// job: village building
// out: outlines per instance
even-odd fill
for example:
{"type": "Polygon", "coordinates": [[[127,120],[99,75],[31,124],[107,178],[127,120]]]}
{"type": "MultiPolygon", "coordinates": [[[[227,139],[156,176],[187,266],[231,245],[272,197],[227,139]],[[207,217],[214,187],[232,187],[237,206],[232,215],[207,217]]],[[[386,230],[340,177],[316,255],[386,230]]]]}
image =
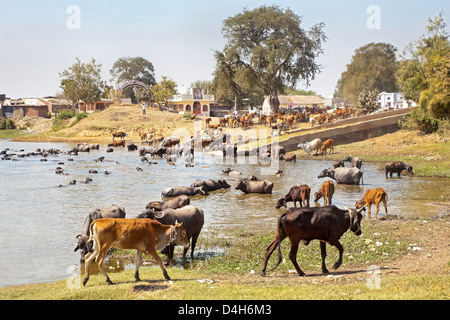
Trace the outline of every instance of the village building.
{"type": "Polygon", "coordinates": [[[211,116],[211,108],[214,104],[214,95],[203,94],[203,90],[199,88],[191,88],[188,94],[184,93],[173,95],[168,101],[168,109],[172,111],[177,112],[181,114],[188,112],[201,116],[205,116],[207,117],[211,116]]]}
{"type": "Polygon", "coordinates": [[[78,111],[80,112],[84,112],[91,113],[95,111],[99,111],[103,110],[107,107],[115,102],[115,100],[113,99],[102,99],[102,100],[91,102],[78,102],[78,111]]]}
{"type": "MultiPolygon", "coordinates": [[[[279,108],[280,112],[289,112],[289,110],[293,110],[297,109],[298,110],[307,107],[317,109],[324,108],[324,102],[320,96],[316,95],[279,95],[278,97],[280,104],[279,108]]],[[[273,112],[269,102],[270,99],[269,96],[265,96],[262,105],[262,113],[265,115],[269,115],[273,112]]]]}
{"type": "Polygon", "coordinates": [[[1,116],[8,118],[13,118],[18,119],[18,118],[38,116],[39,117],[49,117],[48,105],[46,104],[38,98],[26,98],[12,99],[8,98],[4,100],[1,106],[1,116]]]}
{"type": "Polygon", "coordinates": [[[410,101],[408,106],[408,100],[405,99],[403,94],[401,93],[389,93],[383,92],[379,94],[377,103],[378,107],[385,110],[388,109],[398,109],[407,108],[410,106],[417,106],[414,102],[410,101]]]}
{"type": "Polygon", "coordinates": [[[74,107],[73,105],[69,100],[65,99],[58,98],[52,97],[46,97],[38,99],[48,106],[48,112],[52,113],[53,114],[61,112],[61,110],[68,109],[72,109],[73,111],[74,107]]]}

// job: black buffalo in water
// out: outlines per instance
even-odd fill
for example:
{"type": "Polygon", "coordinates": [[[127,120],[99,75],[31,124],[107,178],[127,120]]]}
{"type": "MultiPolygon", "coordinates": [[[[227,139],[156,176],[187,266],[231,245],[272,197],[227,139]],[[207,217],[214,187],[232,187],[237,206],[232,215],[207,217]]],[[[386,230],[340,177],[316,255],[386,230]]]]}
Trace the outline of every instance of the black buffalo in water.
{"type": "Polygon", "coordinates": [[[395,161],[397,162],[392,162],[386,163],[385,168],[385,176],[387,177],[389,172],[389,174],[392,179],[392,174],[395,173],[397,173],[398,177],[400,177],[402,171],[405,170],[409,172],[411,174],[413,174],[413,167],[404,163],[400,161],[395,161]]]}
{"type": "Polygon", "coordinates": [[[82,234],[76,236],[77,244],[74,251],[80,250],[81,258],[82,263],[86,254],[90,251],[92,246],[92,242],[87,245],[87,241],[90,235],[90,224],[94,221],[98,219],[105,218],[125,218],[126,215],[125,208],[114,205],[101,209],[95,209],[90,212],[87,216],[84,223],[82,234]]]}
{"type": "Polygon", "coordinates": [[[363,171],[355,167],[349,168],[339,167],[334,169],[328,168],[330,169],[324,169],[318,176],[318,178],[328,177],[334,179],[338,184],[359,185],[361,179],[363,175],[363,171]]]}
{"type": "Polygon", "coordinates": [[[152,201],[147,204],[145,208],[150,209],[156,211],[162,211],[169,208],[174,209],[182,208],[183,207],[190,204],[190,198],[185,195],[181,195],[167,200],[161,201],[152,201]]]}
{"type": "Polygon", "coordinates": [[[162,197],[175,197],[181,195],[194,196],[198,194],[205,195],[209,195],[208,191],[203,188],[205,187],[194,187],[182,186],[180,187],[171,187],[165,188],[162,192],[162,197]]]}
{"type": "Polygon", "coordinates": [[[365,210],[364,207],[359,209],[340,209],[333,205],[328,206],[305,208],[291,208],[279,216],[278,220],[276,234],[271,244],[267,247],[261,275],[265,276],[266,269],[268,260],[275,249],[278,247],[278,262],[274,269],[282,262],[281,247],[281,243],[287,236],[291,243],[291,247],[289,257],[300,277],[306,275],[300,268],[296,260],[299,243],[301,240],[306,246],[313,240],[320,240],[320,244],[322,259],[322,273],[328,273],[325,263],[326,251],[326,245],[327,243],[336,247],[339,251],[339,260],[333,265],[336,270],[342,263],[343,248],[339,240],[344,233],[349,230],[358,236],[362,233],[361,228],[361,222],[362,216],[361,211],[365,210]]]}
{"type": "MultiPolygon", "coordinates": [[[[176,209],[167,209],[157,213],[150,209],[145,210],[135,218],[144,218],[153,219],[158,221],[165,225],[174,225],[175,222],[182,223],[186,231],[186,238],[190,241],[191,251],[191,259],[192,259],[197,240],[198,237],[202,229],[204,222],[204,215],[203,210],[194,206],[189,205],[176,209]]],[[[168,255],[169,260],[173,259],[174,244],[171,244],[160,252],[168,255]]],[[[183,257],[185,257],[189,248],[184,248],[183,257]]]]}
{"type": "Polygon", "coordinates": [[[225,189],[232,187],[227,183],[225,179],[221,179],[217,180],[212,179],[204,180],[198,179],[193,183],[192,182],[191,187],[202,187],[207,191],[213,191],[224,188],[225,189]]]}

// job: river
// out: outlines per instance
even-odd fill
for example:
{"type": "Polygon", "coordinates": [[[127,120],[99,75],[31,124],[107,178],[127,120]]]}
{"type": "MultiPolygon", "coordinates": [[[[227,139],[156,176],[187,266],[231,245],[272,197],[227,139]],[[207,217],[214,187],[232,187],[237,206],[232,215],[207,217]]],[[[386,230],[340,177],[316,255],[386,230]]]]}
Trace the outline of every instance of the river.
{"type": "MultiPolygon", "coordinates": [[[[124,207],[128,218],[132,218],[144,210],[145,205],[150,201],[161,199],[161,192],[165,187],[189,185],[197,179],[214,179],[227,178],[232,188],[211,192],[209,196],[196,196],[191,198],[191,204],[204,209],[205,223],[203,233],[213,228],[219,230],[231,226],[249,226],[253,229],[270,232],[275,230],[277,217],[284,210],[275,208],[277,199],[285,195],[293,185],[308,184],[314,194],[325,180],[316,178],[321,170],[332,165],[332,161],[304,160],[293,162],[276,162],[269,164],[258,164],[254,158],[239,158],[235,160],[224,160],[220,157],[196,154],[197,165],[187,168],[182,161],[170,166],[165,159],[153,159],[157,164],[144,164],[136,151],[129,151],[125,148],[117,148],[111,153],[106,153],[106,145],[100,145],[100,149],[74,156],[63,154],[46,157],[47,161],[41,161],[42,156],[33,156],[0,161],[0,247],[1,251],[0,268],[0,286],[6,286],[54,281],[69,278],[75,269],[80,267],[78,252],[74,252],[76,235],[80,234],[86,216],[93,208],[102,208],[114,204],[124,207]],[[221,172],[226,166],[242,172],[242,178],[252,175],[274,181],[273,194],[246,194],[234,189],[237,177],[230,177],[221,172]],[[68,175],[55,174],[55,170],[60,165],[68,175]],[[280,168],[286,175],[279,179],[274,173],[280,168]],[[89,183],[82,183],[88,176],[94,180],[89,183]],[[100,162],[94,161],[103,155],[106,161],[100,162]],[[89,174],[90,169],[98,170],[98,174],[89,174]],[[73,186],[68,183],[73,180],[78,181],[73,186]],[[106,170],[112,174],[105,175],[106,170]]],[[[448,186],[442,186],[442,179],[405,176],[387,179],[375,164],[363,163],[364,175],[364,185],[357,186],[337,185],[333,199],[334,205],[353,207],[356,201],[360,200],[367,189],[381,187],[388,192],[388,213],[400,215],[427,213],[439,213],[440,209],[427,199],[433,192],[433,198],[438,198],[448,186]]],[[[53,148],[65,151],[72,149],[75,144],[65,143],[31,143],[0,140],[0,151],[9,148],[11,153],[21,154],[34,151],[38,148],[45,149],[53,148]]],[[[381,208],[379,216],[384,216],[384,208],[381,208]]],[[[311,195],[311,205],[315,205],[311,195]]],[[[196,245],[201,248],[201,242],[196,245]]]]}

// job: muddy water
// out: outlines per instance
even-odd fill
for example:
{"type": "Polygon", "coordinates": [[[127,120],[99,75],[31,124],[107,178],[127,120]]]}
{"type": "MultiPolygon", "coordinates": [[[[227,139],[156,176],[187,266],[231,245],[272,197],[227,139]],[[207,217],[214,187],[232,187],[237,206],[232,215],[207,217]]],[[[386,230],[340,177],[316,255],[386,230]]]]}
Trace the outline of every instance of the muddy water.
{"type": "MultiPolygon", "coordinates": [[[[197,166],[185,167],[184,162],[179,162],[174,166],[167,164],[165,159],[153,159],[157,164],[142,163],[136,151],[130,152],[125,149],[117,149],[112,153],[106,153],[106,147],[101,145],[100,149],[74,156],[67,155],[49,156],[46,162],[40,161],[42,157],[32,157],[20,158],[16,161],[0,160],[0,246],[1,250],[0,269],[0,286],[45,282],[70,278],[75,268],[79,268],[79,252],[73,252],[75,245],[75,236],[80,233],[87,213],[95,208],[100,208],[115,204],[125,207],[128,218],[133,217],[140,213],[149,201],[160,200],[161,191],[168,186],[190,185],[195,179],[222,178],[228,179],[233,188],[213,192],[208,196],[196,196],[191,199],[191,204],[203,208],[205,215],[204,233],[213,227],[216,231],[229,226],[248,226],[254,229],[271,231],[275,229],[277,216],[284,210],[275,208],[276,200],[287,193],[292,185],[308,184],[314,193],[325,180],[316,178],[319,172],[333,163],[326,161],[299,161],[295,163],[283,162],[272,164],[257,164],[255,159],[241,159],[224,162],[223,158],[205,155],[196,156],[197,166]],[[229,177],[221,172],[226,166],[242,172],[242,178],[252,175],[274,181],[273,193],[269,195],[246,194],[234,189],[236,177],[229,177]],[[60,165],[68,175],[57,175],[54,170],[60,165]],[[280,168],[286,175],[278,179],[274,173],[280,168]],[[87,184],[80,182],[89,177],[94,180],[87,184]],[[88,174],[89,169],[99,170],[97,174],[88,174]],[[106,157],[104,162],[93,161],[102,156],[106,157]],[[71,180],[77,180],[76,185],[68,185],[71,180]],[[106,169],[111,175],[103,174],[106,169]]],[[[399,178],[386,179],[376,165],[364,164],[364,185],[358,186],[336,185],[333,203],[340,207],[351,206],[362,197],[366,189],[382,186],[389,194],[388,207],[389,213],[401,215],[439,212],[439,208],[426,200],[431,193],[435,199],[449,191],[448,179],[421,178],[406,176],[399,178]]],[[[19,154],[42,149],[55,148],[66,151],[72,148],[73,144],[61,143],[18,143],[0,139],[0,150],[7,148],[19,154]]],[[[111,260],[112,268],[124,268],[123,263],[111,260]]],[[[384,208],[379,214],[384,216],[384,208]]]]}

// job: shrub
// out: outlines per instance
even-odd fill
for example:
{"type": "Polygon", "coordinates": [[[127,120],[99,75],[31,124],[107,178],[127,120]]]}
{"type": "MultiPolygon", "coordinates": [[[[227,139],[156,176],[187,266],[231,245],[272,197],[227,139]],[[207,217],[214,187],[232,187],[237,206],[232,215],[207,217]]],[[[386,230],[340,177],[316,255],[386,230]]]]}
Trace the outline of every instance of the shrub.
{"type": "Polygon", "coordinates": [[[419,130],[425,134],[429,134],[435,132],[439,130],[442,121],[438,119],[431,116],[425,111],[422,108],[418,107],[413,109],[410,113],[403,117],[399,122],[399,126],[401,129],[412,130],[419,130]]]}
{"type": "Polygon", "coordinates": [[[12,119],[6,119],[5,125],[6,129],[14,129],[16,128],[15,123],[12,119]]]}
{"type": "Polygon", "coordinates": [[[0,130],[5,130],[6,128],[6,120],[2,118],[0,120],[0,130]]]}
{"type": "Polygon", "coordinates": [[[77,114],[76,115],[77,121],[79,121],[84,118],[87,117],[87,113],[85,112],[81,112],[77,114]]]}
{"type": "Polygon", "coordinates": [[[60,113],[55,117],[62,120],[73,118],[75,115],[75,111],[74,111],[70,109],[64,109],[60,111],[60,113]]]}

